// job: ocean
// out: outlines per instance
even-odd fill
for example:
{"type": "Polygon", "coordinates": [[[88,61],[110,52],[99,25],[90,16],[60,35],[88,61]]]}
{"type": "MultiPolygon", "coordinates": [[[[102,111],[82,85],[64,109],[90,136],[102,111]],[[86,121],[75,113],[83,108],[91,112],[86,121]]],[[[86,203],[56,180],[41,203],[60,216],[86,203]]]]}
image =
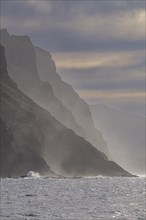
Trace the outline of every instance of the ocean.
{"type": "Polygon", "coordinates": [[[28,177],[26,178],[19,178],[15,179],[11,178],[1,178],[1,220],[72,220],[92,220],[96,219],[111,220],[111,219],[118,220],[146,220],[146,208],[145,189],[146,183],[144,177],[113,177],[77,178],[58,178],[28,177]]]}

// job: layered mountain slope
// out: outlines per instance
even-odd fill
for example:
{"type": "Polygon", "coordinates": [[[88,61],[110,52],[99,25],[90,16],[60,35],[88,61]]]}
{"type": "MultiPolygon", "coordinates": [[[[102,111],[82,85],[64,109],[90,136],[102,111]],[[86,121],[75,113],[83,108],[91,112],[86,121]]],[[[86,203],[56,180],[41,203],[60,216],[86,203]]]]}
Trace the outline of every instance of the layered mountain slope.
{"type": "Polygon", "coordinates": [[[63,105],[59,99],[55,97],[51,85],[47,82],[42,82],[39,77],[37,70],[36,62],[35,53],[34,47],[29,37],[25,36],[20,37],[18,36],[10,36],[6,29],[1,30],[1,44],[5,47],[6,51],[6,55],[9,75],[17,84],[20,89],[37,103],[47,110],[58,120],[63,124],[69,128],[73,129],[78,134],[81,136],[85,136],[82,128],[77,123],[71,112],[63,105]]]}
{"type": "Polygon", "coordinates": [[[145,172],[145,136],[145,118],[132,114],[125,112],[124,112],[107,107],[108,106],[101,104],[99,104],[95,106],[91,106],[91,109],[92,113],[96,126],[98,126],[105,135],[106,138],[108,142],[110,154],[113,159],[117,162],[123,167],[130,172],[138,174],[144,174],[145,172]]]}
{"type": "Polygon", "coordinates": [[[16,85],[9,77],[6,68],[6,62],[4,54],[4,48],[0,47],[1,62],[0,63],[0,88],[1,100],[0,107],[1,105],[0,112],[0,134],[1,140],[0,145],[1,165],[0,176],[4,177],[9,176],[18,176],[25,175],[28,171],[32,170],[37,171],[42,174],[46,173],[53,175],[49,167],[43,158],[41,152],[42,137],[40,132],[37,126],[39,126],[33,113],[31,113],[30,109],[32,101],[27,98],[21,91],[19,91],[16,85]]]}
{"type": "Polygon", "coordinates": [[[72,130],[68,129],[60,123],[45,110],[36,104],[22,92],[18,88],[16,84],[9,78],[6,68],[6,62],[4,54],[4,48],[0,47],[1,60],[0,67],[1,79],[0,83],[1,89],[1,109],[0,113],[1,135],[1,176],[14,176],[26,174],[29,170],[33,170],[51,175],[50,166],[52,171],[53,171],[64,176],[83,176],[87,175],[90,176],[95,175],[126,176],[130,176],[130,174],[124,170],[114,162],[105,160],[102,154],[89,143],[81,137],[76,135],[72,130]]]}
{"type": "Polygon", "coordinates": [[[76,120],[81,126],[84,129],[85,133],[84,138],[87,138],[86,139],[100,150],[103,151],[107,156],[108,154],[108,150],[106,142],[103,137],[101,132],[97,129],[94,126],[89,108],[89,107],[84,100],[79,97],[79,96],[73,89],[70,85],[63,81],[59,75],[56,71],[55,63],[52,59],[50,53],[38,47],[35,47],[36,59],[38,72],[41,80],[46,81],[50,83],[53,89],[53,91],[55,95],[72,113],[76,120]]]}

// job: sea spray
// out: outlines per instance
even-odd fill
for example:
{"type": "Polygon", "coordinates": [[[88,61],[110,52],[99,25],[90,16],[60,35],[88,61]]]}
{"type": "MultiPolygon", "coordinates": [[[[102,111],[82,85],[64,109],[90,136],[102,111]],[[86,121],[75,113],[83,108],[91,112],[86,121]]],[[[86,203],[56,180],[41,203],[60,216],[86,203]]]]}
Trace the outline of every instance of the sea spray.
{"type": "Polygon", "coordinates": [[[27,177],[35,178],[39,178],[40,176],[41,175],[37,172],[33,171],[29,171],[27,174],[27,177]]]}

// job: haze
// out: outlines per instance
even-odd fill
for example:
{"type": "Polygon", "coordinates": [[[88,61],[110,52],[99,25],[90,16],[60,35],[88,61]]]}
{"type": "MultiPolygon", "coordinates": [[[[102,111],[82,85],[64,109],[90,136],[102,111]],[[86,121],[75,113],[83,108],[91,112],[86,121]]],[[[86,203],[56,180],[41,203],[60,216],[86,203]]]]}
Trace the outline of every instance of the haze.
{"type": "MultiPolygon", "coordinates": [[[[42,90],[36,94],[36,90],[30,91],[28,84],[24,85],[20,78],[14,77],[13,80],[19,83],[19,87],[37,103],[50,112],[58,120],[66,126],[89,141],[95,146],[97,144],[109,157],[111,149],[111,157],[117,162],[120,160],[121,167],[125,163],[123,159],[130,161],[131,159],[126,158],[127,154],[137,155],[138,148],[141,154],[138,160],[144,161],[146,157],[141,157],[145,152],[145,127],[144,123],[145,117],[145,21],[146,17],[145,10],[145,1],[46,1],[14,1],[1,1],[1,27],[7,29],[10,34],[30,36],[32,43],[40,48],[50,52],[52,57],[46,59],[50,61],[49,66],[43,66],[41,59],[41,52],[37,53],[37,49],[35,49],[38,75],[42,81],[46,81],[50,83],[53,88],[56,102],[61,109],[60,113],[55,112],[55,108],[49,106],[45,100],[42,90]],[[85,100],[88,105],[96,105],[100,103],[104,104],[108,108],[116,109],[116,111],[122,112],[122,116],[118,113],[120,124],[121,118],[131,116],[120,129],[116,123],[118,119],[109,120],[108,115],[106,121],[98,119],[99,110],[92,112],[92,121],[90,118],[90,125],[86,113],[91,114],[88,111],[83,114],[83,118],[66,100],[73,102],[73,97],[70,99],[70,92],[64,99],[65,93],[61,95],[53,80],[58,82],[58,78],[52,79],[50,75],[46,77],[48,69],[54,73],[60,73],[56,77],[60,76],[66,82],[72,86],[75,91],[85,100]],[[125,138],[124,131],[128,126],[131,127],[127,139],[120,139],[125,138]],[[138,120],[139,130],[133,129],[133,121],[138,120]],[[121,151],[121,159],[116,151],[119,147],[121,151]],[[111,127],[112,135],[108,131],[107,127],[111,127]],[[126,155],[125,149],[130,149],[126,155]],[[65,119],[61,116],[65,113],[65,119]],[[113,124],[116,124],[113,130],[112,131],[113,124]],[[118,128],[120,133],[116,133],[118,128]],[[137,141],[133,141],[135,136],[137,141]],[[112,138],[116,135],[116,139],[112,138]],[[129,120],[133,117],[132,121],[129,120]]],[[[134,173],[134,169],[129,161],[125,168],[134,173]]],[[[8,70],[11,70],[11,60],[8,64],[8,70]]],[[[85,103],[86,109],[89,109],[85,103]]],[[[101,117],[105,118],[103,113],[101,117]]]]}

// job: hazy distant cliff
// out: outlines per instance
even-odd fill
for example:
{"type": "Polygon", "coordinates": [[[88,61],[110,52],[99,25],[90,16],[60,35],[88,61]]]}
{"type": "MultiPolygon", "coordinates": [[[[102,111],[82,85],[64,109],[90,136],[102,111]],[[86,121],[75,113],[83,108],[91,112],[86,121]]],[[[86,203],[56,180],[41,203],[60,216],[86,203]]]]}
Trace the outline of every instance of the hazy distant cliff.
{"type": "Polygon", "coordinates": [[[104,134],[107,141],[108,141],[108,145],[111,157],[123,167],[131,172],[138,174],[144,174],[146,170],[145,163],[145,118],[132,114],[125,112],[120,111],[110,108],[105,105],[101,104],[97,104],[99,105],[91,106],[91,109],[93,117],[93,118],[95,122],[96,126],[98,126],[104,134]]]}
{"type": "Polygon", "coordinates": [[[36,104],[19,90],[14,82],[9,77],[6,68],[6,62],[4,54],[4,48],[0,47],[1,60],[0,67],[1,79],[0,83],[1,89],[1,112],[0,110],[1,132],[1,176],[23,175],[30,170],[40,171],[38,172],[53,175],[49,168],[54,172],[66,176],[70,176],[99,175],[97,174],[106,175],[115,175],[117,176],[122,175],[127,176],[131,175],[125,171],[115,163],[104,159],[103,155],[88,142],[78,136],[71,130],[62,125],[45,110],[36,104]]]}
{"type": "Polygon", "coordinates": [[[73,89],[70,85],[63,81],[59,75],[56,71],[55,63],[52,59],[50,53],[38,47],[35,47],[36,59],[37,66],[39,75],[41,80],[46,81],[50,83],[53,89],[53,91],[55,95],[63,104],[65,106],[71,111],[75,119],[84,130],[85,133],[84,138],[85,138],[91,143],[99,149],[108,155],[108,150],[106,142],[103,137],[101,132],[97,129],[95,128],[93,123],[92,118],[89,107],[84,100],[79,97],[79,96],[73,89]]]}

